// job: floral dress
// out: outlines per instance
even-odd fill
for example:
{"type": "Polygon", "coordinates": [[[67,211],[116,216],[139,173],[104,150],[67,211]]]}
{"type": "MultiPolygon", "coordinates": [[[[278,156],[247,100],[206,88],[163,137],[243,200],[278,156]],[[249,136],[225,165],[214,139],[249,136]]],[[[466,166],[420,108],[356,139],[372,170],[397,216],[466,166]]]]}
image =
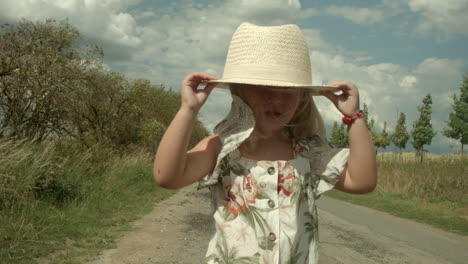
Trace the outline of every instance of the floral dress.
{"type": "Polygon", "coordinates": [[[265,161],[257,161],[241,157],[237,147],[252,133],[254,122],[248,107],[239,102],[234,102],[228,117],[216,127],[215,131],[219,134],[223,144],[214,171],[199,182],[199,189],[209,186],[216,231],[209,243],[205,262],[211,264],[217,263],[230,264],[241,263],[245,264],[250,263],[274,264],[318,263],[318,220],[315,202],[322,193],[333,188],[347,162],[349,149],[335,148],[319,136],[308,137],[297,142],[294,147],[295,158],[291,160],[265,161]]]}

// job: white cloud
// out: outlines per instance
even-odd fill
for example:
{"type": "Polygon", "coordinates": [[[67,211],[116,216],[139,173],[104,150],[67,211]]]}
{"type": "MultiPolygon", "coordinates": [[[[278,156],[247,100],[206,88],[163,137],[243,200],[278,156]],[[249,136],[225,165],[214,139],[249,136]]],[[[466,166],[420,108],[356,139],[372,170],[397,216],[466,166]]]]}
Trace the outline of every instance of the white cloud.
{"type": "Polygon", "coordinates": [[[430,93],[439,93],[455,89],[459,86],[461,78],[461,70],[464,64],[463,60],[452,60],[444,58],[427,58],[416,67],[413,72],[414,75],[418,76],[418,87],[430,93]]]}
{"type": "Polygon", "coordinates": [[[417,83],[417,78],[415,76],[411,75],[406,75],[408,76],[403,76],[405,77],[401,80],[400,85],[401,86],[405,88],[409,88],[413,87],[414,84],[417,83]]]}
{"type": "Polygon", "coordinates": [[[279,7],[282,8],[287,7],[291,7],[296,9],[300,9],[301,5],[300,0],[247,0],[239,0],[237,1],[233,1],[232,0],[233,4],[237,4],[244,8],[253,8],[257,9],[268,8],[275,8],[279,7]]]}
{"type": "Polygon", "coordinates": [[[127,1],[121,0],[108,0],[104,1],[94,0],[88,0],[84,1],[76,0],[18,0],[16,1],[2,1],[2,7],[0,11],[1,22],[6,22],[17,21],[22,18],[30,20],[43,20],[50,18],[61,20],[68,18],[71,24],[78,28],[78,29],[85,38],[91,39],[93,43],[103,46],[107,54],[116,58],[127,59],[130,55],[130,50],[138,48],[142,41],[138,35],[136,22],[130,14],[124,11],[129,5],[138,4],[138,0],[127,1]],[[121,50],[125,50],[125,54],[120,53],[121,50]]]}
{"type": "Polygon", "coordinates": [[[140,13],[138,13],[135,15],[134,16],[135,20],[137,20],[147,18],[155,17],[156,15],[157,14],[153,11],[149,10],[148,11],[144,11],[140,13]]]}
{"type": "MultiPolygon", "coordinates": [[[[300,0],[227,0],[225,5],[220,7],[230,18],[239,19],[250,21],[261,25],[264,24],[272,25],[277,24],[282,24],[289,20],[293,20],[297,17],[301,7],[300,0]]],[[[221,18],[225,20],[225,17],[221,18]]]]}
{"type": "Polygon", "coordinates": [[[382,21],[384,18],[383,12],[377,9],[363,8],[348,7],[338,6],[331,6],[327,8],[326,7],[325,12],[330,15],[342,17],[351,21],[357,24],[373,24],[382,21]]]}
{"type": "Polygon", "coordinates": [[[451,72],[452,76],[457,73],[457,69],[461,67],[464,63],[460,60],[452,60],[444,58],[426,58],[416,69],[416,71],[421,73],[424,72],[430,73],[447,72],[451,72]]]}
{"type": "Polygon", "coordinates": [[[365,62],[370,60],[374,58],[372,56],[364,55],[362,56],[358,56],[353,60],[357,63],[365,62]]]}
{"type": "Polygon", "coordinates": [[[317,15],[321,12],[320,11],[314,8],[305,8],[301,10],[300,16],[303,17],[308,17],[317,15]]]}
{"type": "Polygon", "coordinates": [[[430,32],[435,29],[446,36],[446,37],[451,34],[461,34],[468,35],[468,1],[464,0],[446,0],[442,1],[438,0],[410,0],[408,4],[411,10],[421,14],[421,18],[418,30],[422,32],[430,32]]]}
{"type": "Polygon", "coordinates": [[[306,29],[302,29],[303,33],[308,45],[309,49],[316,51],[321,51],[329,53],[337,53],[338,51],[336,47],[324,39],[321,34],[320,30],[309,28],[304,28],[306,29]]]}

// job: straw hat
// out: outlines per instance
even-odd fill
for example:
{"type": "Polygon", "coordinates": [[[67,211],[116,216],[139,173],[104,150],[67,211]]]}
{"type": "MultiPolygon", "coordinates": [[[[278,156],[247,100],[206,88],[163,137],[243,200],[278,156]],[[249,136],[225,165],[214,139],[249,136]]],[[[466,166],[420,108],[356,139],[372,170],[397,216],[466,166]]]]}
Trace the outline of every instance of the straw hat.
{"type": "Polygon", "coordinates": [[[259,85],[267,86],[290,87],[307,88],[315,90],[316,96],[320,90],[324,90],[339,91],[336,87],[317,85],[312,85],[312,75],[310,59],[307,44],[300,28],[296,25],[291,24],[276,26],[260,26],[244,22],[237,29],[233,35],[229,48],[223,75],[222,79],[209,81],[208,83],[217,83],[216,87],[228,88],[231,83],[259,85]]]}

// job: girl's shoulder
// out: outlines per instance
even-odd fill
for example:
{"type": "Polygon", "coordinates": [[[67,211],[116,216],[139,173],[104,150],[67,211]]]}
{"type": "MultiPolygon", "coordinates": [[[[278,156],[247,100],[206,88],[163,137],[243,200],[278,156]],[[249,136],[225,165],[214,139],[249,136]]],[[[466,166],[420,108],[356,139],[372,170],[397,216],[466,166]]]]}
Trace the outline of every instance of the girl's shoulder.
{"type": "Polygon", "coordinates": [[[336,148],[335,146],[324,138],[318,135],[315,135],[311,136],[305,137],[297,141],[295,145],[295,150],[296,154],[309,158],[313,155],[318,154],[324,153],[336,148]]]}
{"type": "Polygon", "coordinates": [[[299,141],[297,146],[298,150],[296,150],[299,156],[308,160],[314,175],[326,175],[334,171],[334,175],[338,177],[342,169],[346,163],[349,153],[349,148],[344,148],[338,147],[334,145],[324,138],[317,135],[313,135],[315,136],[307,137],[299,141]]]}
{"type": "Polygon", "coordinates": [[[334,145],[324,138],[318,135],[314,135],[312,136],[306,137],[298,141],[295,145],[294,151],[298,157],[302,157],[308,159],[314,160],[318,159],[320,160],[330,158],[332,157],[343,149],[334,145]]]}
{"type": "Polygon", "coordinates": [[[206,137],[199,142],[191,149],[186,153],[203,153],[207,156],[216,160],[216,158],[219,154],[222,148],[222,144],[220,139],[218,135],[214,134],[215,135],[210,135],[206,137]]]}
{"type": "Polygon", "coordinates": [[[208,141],[207,142],[207,148],[211,150],[216,156],[218,156],[222,148],[222,144],[221,139],[218,134],[208,135],[204,140],[208,141]]]}

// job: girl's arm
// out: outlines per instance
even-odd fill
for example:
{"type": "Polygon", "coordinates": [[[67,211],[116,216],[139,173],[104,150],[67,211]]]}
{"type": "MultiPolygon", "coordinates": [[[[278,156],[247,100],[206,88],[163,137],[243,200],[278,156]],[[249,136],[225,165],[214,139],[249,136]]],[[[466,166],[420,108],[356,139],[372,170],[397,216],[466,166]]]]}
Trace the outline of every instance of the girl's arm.
{"type": "MultiPolygon", "coordinates": [[[[340,180],[336,183],[335,188],[344,192],[352,193],[356,194],[361,193],[367,193],[373,191],[377,183],[377,174],[376,155],[370,134],[364,120],[358,117],[348,128],[348,136],[350,152],[347,165],[340,176],[340,180]]],[[[328,84],[337,87],[341,89],[343,93],[338,95],[328,92],[321,93],[331,100],[342,114],[348,116],[355,116],[359,110],[359,96],[357,87],[350,82],[339,81],[328,84]]]]}
{"type": "Polygon", "coordinates": [[[350,152],[347,165],[341,174],[340,179],[335,186],[335,188],[344,192],[358,194],[367,193],[373,191],[377,183],[377,174],[376,155],[373,143],[372,142],[371,137],[364,120],[362,118],[358,118],[350,126],[348,130],[348,136],[350,152]]]}
{"type": "Polygon", "coordinates": [[[192,73],[185,78],[182,82],[181,89],[181,106],[173,120],[165,132],[160,142],[154,161],[153,176],[160,186],[170,189],[176,189],[184,187],[193,183],[212,171],[215,165],[217,154],[222,146],[217,135],[207,137],[200,142],[191,150],[187,151],[189,141],[191,134],[198,112],[205,102],[208,96],[214,87],[214,85],[208,85],[203,89],[197,90],[198,85],[205,80],[212,80],[217,79],[213,76],[205,73],[192,73]]]}

